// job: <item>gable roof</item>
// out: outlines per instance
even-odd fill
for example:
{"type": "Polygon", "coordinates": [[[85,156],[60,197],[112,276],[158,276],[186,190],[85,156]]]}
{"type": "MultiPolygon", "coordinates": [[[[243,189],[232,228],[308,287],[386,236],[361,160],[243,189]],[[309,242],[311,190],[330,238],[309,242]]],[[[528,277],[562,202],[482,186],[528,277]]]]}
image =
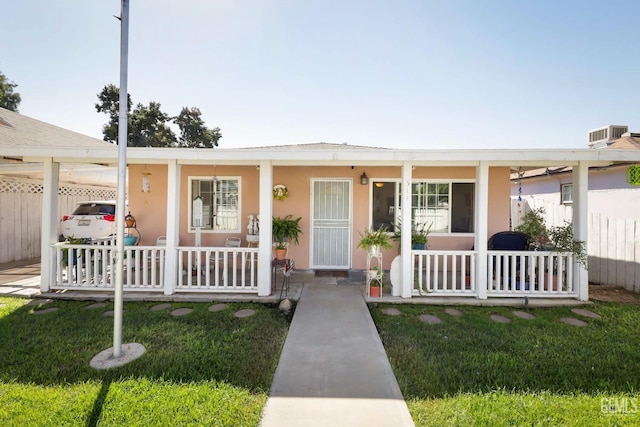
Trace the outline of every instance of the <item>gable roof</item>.
{"type": "Polygon", "coordinates": [[[0,148],[21,146],[58,149],[71,148],[115,148],[116,146],[108,142],[81,134],[25,116],[20,114],[0,107],[0,148]]]}
{"type": "Polygon", "coordinates": [[[290,150],[294,151],[305,150],[332,150],[336,151],[345,150],[391,150],[388,148],[356,145],[352,145],[347,143],[332,143],[321,142],[317,143],[310,143],[287,145],[282,145],[255,147],[247,147],[243,149],[253,150],[258,149],[267,149],[290,150]]]}

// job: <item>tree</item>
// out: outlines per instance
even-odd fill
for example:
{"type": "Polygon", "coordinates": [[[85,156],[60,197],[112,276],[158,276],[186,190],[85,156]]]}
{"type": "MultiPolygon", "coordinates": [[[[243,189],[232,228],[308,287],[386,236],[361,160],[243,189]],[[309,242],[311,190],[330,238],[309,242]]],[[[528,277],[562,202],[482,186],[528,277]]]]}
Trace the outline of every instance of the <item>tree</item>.
{"type": "MultiPolygon", "coordinates": [[[[108,142],[117,143],[118,138],[119,88],[112,84],[107,84],[98,95],[99,103],[95,104],[95,107],[98,112],[103,112],[109,114],[109,122],[103,126],[103,139],[108,142]]],[[[128,94],[128,99],[127,112],[131,112],[132,103],[130,95],[128,94]]],[[[128,132],[129,136],[127,140],[131,141],[131,128],[129,125],[128,132]]]]}
{"type": "Polygon", "coordinates": [[[6,76],[0,71],[0,107],[13,111],[18,112],[18,107],[21,101],[21,97],[19,93],[13,91],[18,85],[13,82],[8,80],[6,76]]]}
{"type": "MultiPolygon", "coordinates": [[[[220,128],[208,129],[201,118],[201,111],[197,108],[183,108],[177,117],[170,116],[161,110],[161,105],[157,102],[150,102],[148,106],[138,103],[133,111],[131,98],[128,93],[128,126],[127,145],[137,147],[173,147],[212,148],[218,145],[218,141],[221,137],[220,128]],[[169,126],[170,121],[174,123],[180,128],[180,140],[169,126]]],[[[109,122],[103,126],[104,140],[117,144],[118,134],[119,108],[119,88],[112,84],[107,84],[98,95],[99,102],[95,105],[96,111],[109,114],[109,122]]]]}
{"type": "Polygon", "coordinates": [[[196,107],[190,108],[184,107],[178,116],[174,118],[174,122],[178,125],[180,132],[178,143],[178,147],[197,148],[210,148],[217,147],[219,139],[222,137],[219,128],[208,129],[205,125],[201,117],[201,111],[196,107]]]}
{"type": "Polygon", "coordinates": [[[130,117],[131,139],[129,139],[128,145],[138,147],[171,147],[176,145],[176,137],[173,131],[169,128],[167,124],[172,118],[160,110],[160,103],[154,102],[150,102],[148,107],[138,103],[130,117]]]}

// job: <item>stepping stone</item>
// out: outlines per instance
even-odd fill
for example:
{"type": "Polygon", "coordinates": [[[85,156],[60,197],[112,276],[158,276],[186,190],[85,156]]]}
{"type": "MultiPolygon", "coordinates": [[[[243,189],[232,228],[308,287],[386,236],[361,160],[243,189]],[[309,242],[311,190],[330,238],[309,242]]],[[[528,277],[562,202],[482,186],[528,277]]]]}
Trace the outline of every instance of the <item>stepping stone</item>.
{"type": "Polygon", "coordinates": [[[6,304],[4,303],[0,303],[0,308],[6,307],[6,304]]]}
{"type": "Polygon", "coordinates": [[[559,319],[561,322],[574,326],[581,327],[588,326],[588,323],[582,320],[576,318],[568,317],[564,317],[559,319]]]}
{"type": "Polygon", "coordinates": [[[35,310],[34,309],[33,314],[42,314],[54,312],[60,309],[57,307],[51,307],[46,309],[40,310],[35,310]]]}
{"type": "Polygon", "coordinates": [[[193,313],[193,309],[189,308],[178,308],[180,309],[173,310],[170,314],[175,317],[183,316],[191,313],[192,311],[193,313]]]}
{"type": "Polygon", "coordinates": [[[106,306],[107,304],[103,302],[97,302],[99,303],[94,303],[89,305],[84,308],[86,309],[91,309],[102,308],[106,306]]]}
{"type": "Polygon", "coordinates": [[[589,318],[592,318],[597,319],[602,317],[598,314],[589,310],[577,308],[575,308],[571,310],[571,311],[576,314],[589,318]]]}
{"type": "Polygon", "coordinates": [[[251,309],[243,309],[235,312],[234,315],[235,317],[240,318],[248,317],[253,315],[256,313],[255,310],[251,309]]]}
{"type": "Polygon", "coordinates": [[[432,315],[424,314],[419,316],[419,319],[424,322],[428,324],[438,324],[442,323],[442,320],[436,316],[432,315]]]}
{"type": "Polygon", "coordinates": [[[530,313],[516,310],[515,310],[511,312],[515,316],[523,319],[532,320],[536,319],[536,316],[530,313]]]}
{"type": "Polygon", "coordinates": [[[216,304],[212,305],[207,309],[211,312],[216,312],[224,310],[229,307],[228,306],[227,304],[220,303],[222,304],[216,304]]]}
{"type": "Polygon", "coordinates": [[[463,314],[463,312],[457,309],[453,308],[448,308],[444,310],[446,311],[444,312],[451,316],[458,317],[462,316],[463,314]]]}
{"type": "Polygon", "coordinates": [[[105,311],[103,314],[104,317],[113,317],[114,315],[114,311],[112,310],[107,310],[109,311],[105,311]]]}
{"type": "Polygon", "coordinates": [[[495,314],[491,314],[493,315],[490,315],[491,320],[492,320],[499,323],[510,323],[513,321],[509,318],[501,315],[495,314]]]}
{"type": "Polygon", "coordinates": [[[164,303],[162,304],[158,304],[150,308],[150,311],[158,311],[167,309],[171,308],[171,304],[169,303],[164,303]]]}
{"type": "Polygon", "coordinates": [[[386,308],[381,311],[384,313],[384,314],[392,316],[397,316],[401,314],[401,311],[395,308],[386,308]]]}
{"type": "Polygon", "coordinates": [[[37,306],[49,303],[53,301],[52,299],[35,299],[26,304],[28,306],[37,306]]]}

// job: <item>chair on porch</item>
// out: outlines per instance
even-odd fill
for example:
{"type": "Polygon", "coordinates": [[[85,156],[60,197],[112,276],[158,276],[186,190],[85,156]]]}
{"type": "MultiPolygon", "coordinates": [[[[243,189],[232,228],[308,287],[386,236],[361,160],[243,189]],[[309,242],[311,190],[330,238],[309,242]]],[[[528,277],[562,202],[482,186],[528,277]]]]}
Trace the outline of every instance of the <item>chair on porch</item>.
{"type": "MultiPolygon", "coordinates": [[[[503,251],[525,251],[529,250],[530,236],[525,233],[514,231],[504,231],[493,234],[490,238],[487,246],[488,250],[503,251]]],[[[500,278],[510,274],[512,261],[510,257],[504,257],[500,263],[495,262],[493,266],[493,276],[496,277],[496,273],[499,268],[500,278]]],[[[520,268],[520,260],[518,256],[515,262],[515,268],[518,272],[520,268]]]]}
{"type": "Polygon", "coordinates": [[[521,251],[528,250],[529,242],[530,238],[528,234],[515,231],[504,231],[493,234],[488,241],[488,250],[506,250],[521,251]]]}
{"type": "MultiPolygon", "coordinates": [[[[242,241],[240,237],[228,237],[225,242],[225,248],[237,248],[241,247],[242,241]]],[[[224,269],[225,257],[218,257],[218,268],[220,272],[221,281],[224,277],[224,269]]],[[[228,254],[227,259],[227,265],[233,267],[233,256],[230,254],[228,254]]]]}

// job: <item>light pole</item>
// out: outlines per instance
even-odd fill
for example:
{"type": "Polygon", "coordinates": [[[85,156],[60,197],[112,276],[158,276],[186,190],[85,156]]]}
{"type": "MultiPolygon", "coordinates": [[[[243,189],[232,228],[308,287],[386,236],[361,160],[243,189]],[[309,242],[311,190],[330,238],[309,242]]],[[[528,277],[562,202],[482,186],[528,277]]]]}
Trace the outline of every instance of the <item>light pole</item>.
{"type": "Polygon", "coordinates": [[[120,18],[121,28],[120,61],[119,115],[118,126],[118,152],[116,217],[117,225],[115,258],[116,256],[115,274],[113,347],[101,352],[91,360],[90,365],[97,369],[107,369],[125,364],[141,356],[145,351],[144,345],[134,343],[122,345],[123,292],[123,285],[124,235],[126,176],[127,155],[126,150],[127,145],[128,105],[127,75],[128,69],[128,39],[129,17],[129,0],[121,0],[121,14],[120,18]]]}

